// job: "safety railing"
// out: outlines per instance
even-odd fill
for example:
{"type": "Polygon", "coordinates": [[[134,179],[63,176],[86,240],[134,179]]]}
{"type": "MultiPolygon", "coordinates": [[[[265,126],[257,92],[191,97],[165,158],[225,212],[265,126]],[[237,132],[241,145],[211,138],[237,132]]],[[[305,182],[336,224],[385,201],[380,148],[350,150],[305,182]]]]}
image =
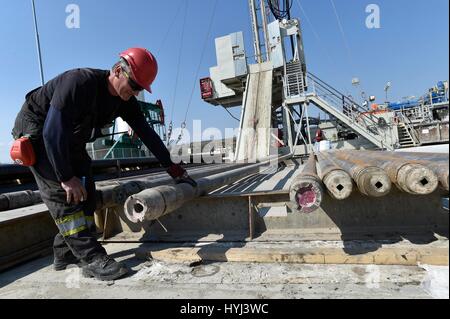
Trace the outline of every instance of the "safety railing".
{"type": "Polygon", "coordinates": [[[431,122],[433,119],[432,112],[430,108],[430,105],[419,104],[418,106],[407,108],[402,109],[396,112],[396,115],[402,114],[404,117],[409,119],[409,121],[414,122],[431,122]]]}
{"type": "Polygon", "coordinates": [[[112,159],[117,159],[140,158],[145,158],[149,155],[143,150],[136,149],[130,148],[114,148],[113,150],[109,149],[101,149],[97,150],[87,149],[88,154],[93,160],[112,159]]]}
{"type": "Polygon", "coordinates": [[[416,130],[414,129],[413,124],[410,119],[401,112],[399,112],[395,115],[398,117],[399,122],[403,124],[404,125],[407,132],[411,138],[415,146],[419,144],[420,144],[420,138],[416,130]]]}
{"type": "Polygon", "coordinates": [[[364,131],[374,137],[378,140],[377,144],[382,148],[388,147],[393,149],[393,129],[391,124],[384,121],[377,116],[373,112],[369,112],[349,97],[343,94],[314,75],[308,72],[306,78],[306,85],[303,86],[303,80],[302,72],[292,73],[286,73],[283,79],[285,99],[313,96],[322,101],[327,105],[343,115],[339,120],[346,119],[343,124],[357,127],[358,130],[364,131]],[[307,92],[302,91],[302,87],[307,87],[307,92]]]}
{"type": "Polygon", "coordinates": [[[300,73],[294,73],[292,74],[286,74],[283,81],[284,81],[285,95],[287,97],[298,97],[304,94],[304,84],[303,75],[300,73]]]}
{"type": "Polygon", "coordinates": [[[378,119],[374,114],[369,112],[349,97],[343,94],[314,75],[308,72],[308,87],[311,92],[345,115],[346,115],[350,122],[365,126],[371,133],[378,135],[378,119]]]}

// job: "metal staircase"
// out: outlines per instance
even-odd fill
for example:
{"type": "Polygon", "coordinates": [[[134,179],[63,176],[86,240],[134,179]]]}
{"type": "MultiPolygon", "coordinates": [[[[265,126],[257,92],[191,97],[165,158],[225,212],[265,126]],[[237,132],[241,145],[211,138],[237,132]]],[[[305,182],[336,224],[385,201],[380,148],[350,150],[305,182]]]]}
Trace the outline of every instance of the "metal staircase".
{"type": "Polygon", "coordinates": [[[416,145],[411,135],[408,131],[406,127],[403,123],[402,123],[397,126],[399,138],[399,143],[402,148],[414,147],[416,145]]]}
{"type": "Polygon", "coordinates": [[[354,101],[309,72],[307,75],[307,83],[310,92],[306,93],[301,90],[305,87],[302,72],[294,73],[296,67],[287,65],[284,84],[285,88],[284,92],[286,104],[291,105],[311,102],[321,109],[334,117],[343,124],[381,149],[394,150],[394,146],[392,142],[392,135],[389,140],[390,131],[385,128],[380,127],[377,117],[369,113],[354,101]]]}
{"type": "Polygon", "coordinates": [[[416,146],[420,144],[420,141],[417,133],[411,124],[410,120],[404,115],[400,112],[398,115],[400,121],[397,127],[399,139],[399,143],[401,148],[405,148],[412,147],[416,146]]]}

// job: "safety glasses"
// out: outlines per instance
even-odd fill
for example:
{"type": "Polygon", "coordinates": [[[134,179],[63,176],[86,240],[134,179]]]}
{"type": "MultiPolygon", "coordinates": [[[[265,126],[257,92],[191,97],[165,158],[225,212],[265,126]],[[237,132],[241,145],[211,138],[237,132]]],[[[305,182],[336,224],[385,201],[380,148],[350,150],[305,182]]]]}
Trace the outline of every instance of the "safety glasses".
{"type": "Polygon", "coordinates": [[[128,83],[131,89],[136,92],[140,92],[144,90],[140,85],[136,83],[126,71],[122,70],[123,73],[126,77],[128,81],[128,83]]]}

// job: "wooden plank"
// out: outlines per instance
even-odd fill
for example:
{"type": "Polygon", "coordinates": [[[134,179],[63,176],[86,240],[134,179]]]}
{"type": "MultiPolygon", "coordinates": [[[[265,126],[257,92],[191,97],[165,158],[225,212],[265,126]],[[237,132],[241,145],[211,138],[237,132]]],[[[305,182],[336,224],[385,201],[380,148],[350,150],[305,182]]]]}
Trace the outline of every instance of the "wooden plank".
{"type": "Polygon", "coordinates": [[[361,264],[414,266],[420,264],[447,266],[449,254],[448,248],[424,247],[414,246],[410,247],[386,248],[381,248],[376,251],[362,254],[350,254],[346,252],[341,248],[299,248],[287,249],[265,248],[245,248],[209,247],[185,247],[148,251],[144,254],[140,253],[140,258],[144,255],[151,258],[168,262],[193,262],[206,261],[229,262],[273,263],[329,264],[361,264]]]}

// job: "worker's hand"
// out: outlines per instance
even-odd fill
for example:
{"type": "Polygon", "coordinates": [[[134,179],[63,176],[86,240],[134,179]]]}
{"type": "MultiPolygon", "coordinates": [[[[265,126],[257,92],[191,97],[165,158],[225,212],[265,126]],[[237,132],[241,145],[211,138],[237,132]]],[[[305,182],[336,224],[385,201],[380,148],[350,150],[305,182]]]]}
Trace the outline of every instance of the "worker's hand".
{"type": "Polygon", "coordinates": [[[193,187],[197,187],[197,183],[190,177],[186,170],[179,165],[175,164],[174,164],[167,170],[168,174],[173,178],[176,184],[185,183],[189,184],[193,187]]]}
{"type": "Polygon", "coordinates": [[[87,192],[85,188],[82,184],[80,179],[76,177],[74,177],[68,181],[64,182],[61,183],[62,188],[66,191],[67,197],[67,202],[68,204],[72,203],[72,201],[76,204],[78,204],[87,200],[87,192]]]}

